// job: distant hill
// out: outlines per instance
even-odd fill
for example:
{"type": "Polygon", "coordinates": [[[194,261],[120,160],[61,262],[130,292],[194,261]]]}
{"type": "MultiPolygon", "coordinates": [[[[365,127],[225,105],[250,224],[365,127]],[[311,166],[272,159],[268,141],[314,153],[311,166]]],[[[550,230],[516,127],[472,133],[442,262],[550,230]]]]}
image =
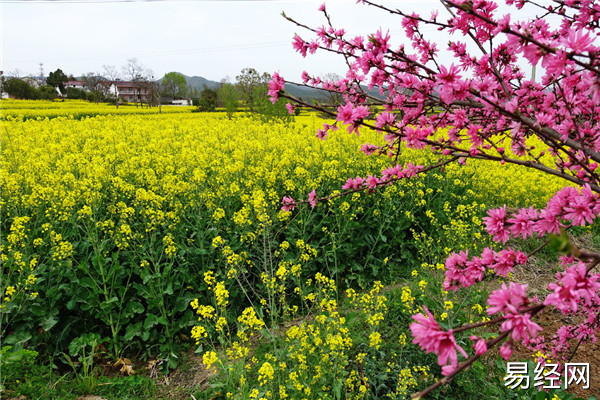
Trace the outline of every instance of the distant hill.
{"type": "Polygon", "coordinates": [[[285,84],[285,91],[290,95],[296,98],[306,101],[316,100],[321,102],[323,101],[327,101],[328,97],[324,91],[305,87],[293,84],[285,84]]]}
{"type": "Polygon", "coordinates": [[[185,74],[181,74],[186,78],[187,85],[198,90],[198,91],[202,91],[205,86],[211,89],[216,89],[220,86],[220,82],[212,81],[200,76],[186,76],[185,74]]]}
{"type": "MultiPolygon", "coordinates": [[[[325,100],[326,98],[321,91],[296,85],[286,84],[285,89],[292,96],[306,100],[325,100]]],[[[186,78],[187,85],[200,91],[202,91],[205,86],[212,89],[216,89],[220,86],[220,82],[209,80],[201,76],[189,76],[182,74],[186,78]]]]}
{"type": "MultiPolygon", "coordinates": [[[[307,101],[315,100],[321,102],[326,101],[329,99],[323,91],[293,84],[286,84],[285,87],[286,92],[292,96],[307,101]]],[[[216,89],[220,87],[220,82],[209,80],[201,76],[189,76],[182,74],[186,78],[187,85],[200,91],[202,91],[205,86],[212,89],[216,89]]],[[[367,91],[372,95],[376,97],[381,97],[377,91],[367,91]]]]}
{"type": "MultiPolygon", "coordinates": [[[[201,92],[205,86],[212,89],[216,89],[220,86],[220,82],[212,81],[200,76],[188,76],[184,74],[178,73],[185,77],[187,85],[192,88],[196,89],[201,92]]],[[[163,78],[162,78],[157,81],[161,82],[163,78]]]]}

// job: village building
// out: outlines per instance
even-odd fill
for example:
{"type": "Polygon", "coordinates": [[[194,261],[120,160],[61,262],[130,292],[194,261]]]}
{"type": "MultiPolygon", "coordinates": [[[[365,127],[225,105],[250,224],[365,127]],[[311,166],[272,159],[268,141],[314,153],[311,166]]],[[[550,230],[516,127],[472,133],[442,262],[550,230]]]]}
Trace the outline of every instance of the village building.
{"type": "Polygon", "coordinates": [[[112,95],[116,95],[116,97],[129,102],[146,102],[149,96],[149,90],[148,85],[144,82],[120,81],[114,81],[112,82],[107,82],[107,86],[109,86],[108,93],[112,95]]]}

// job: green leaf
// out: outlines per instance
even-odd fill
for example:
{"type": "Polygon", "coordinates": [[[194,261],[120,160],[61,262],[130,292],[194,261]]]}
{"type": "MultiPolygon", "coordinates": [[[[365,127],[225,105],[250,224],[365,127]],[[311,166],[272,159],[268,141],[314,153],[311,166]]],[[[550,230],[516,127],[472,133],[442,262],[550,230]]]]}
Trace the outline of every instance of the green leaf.
{"type": "Polygon", "coordinates": [[[341,399],[342,397],[341,393],[342,391],[342,385],[338,382],[340,381],[336,381],[333,385],[333,391],[336,399],[341,399]]]}
{"type": "Polygon", "coordinates": [[[143,284],[145,285],[149,281],[152,279],[159,277],[159,275],[155,274],[150,274],[148,273],[147,275],[143,276],[143,284]]]}
{"type": "Polygon", "coordinates": [[[91,278],[87,277],[83,278],[79,281],[79,284],[81,287],[94,289],[96,286],[91,278]]]}
{"type": "Polygon", "coordinates": [[[73,310],[76,306],[77,302],[75,298],[73,297],[67,302],[66,306],[68,310],[73,310]]]}
{"type": "Polygon", "coordinates": [[[165,290],[165,294],[169,295],[173,295],[174,291],[173,293],[173,288],[172,283],[169,283],[166,289],[165,290]]]}
{"type": "Polygon", "coordinates": [[[145,319],[144,325],[144,329],[147,330],[148,330],[158,323],[159,323],[159,319],[156,315],[152,314],[147,314],[146,321],[145,319]]]}
{"type": "Polygon", "coordinates": [[[144,312],[144,308],[142,304],[138,302],[128,302],[124,310],[124,316],[130,318],[134,316],[135,314],[139,314],[144,312]]]}
{"type": "Polygon", "coordinates": [[[52,315],[47,317],[43,319],[42,318],[41,327],[44,331],[48,331],[49,330],[58,323],[58,319],[56,316],[52,315]]]}
{"type": "Polygon", "coordinates": [[[118,298],[115,296],[113,296],[113,297],[106,301],[101,303],[100,306],[102,310],[106,311],[112,309],[116,306],[118,306],[118,298]]]}
{"type": "Polygon", "coordinates": [[[373,273],[374,276],[378,276],[379,269],[380,267],[378,265],[374,264],[371,265],[373,273]]]}
{"type": "Polygon", "coordinates": [[[84,349],[86,345],[84,338],[80,336],[72,340],[68,347],[69,349],[69,353],[70,355],[75,357],[76,356],[80,353],[81,349],[84,349]]]}
{"type": "Polygon", "coordinates": [[[535,400],[545,400],[546,398],[547,393],[544,391],[539,391],[535,397],[535,400]]]}
{"type": "Polygon", "coordinates": [[[32,337],[32,335],[24,331],[20,331],[6,337],[3,341],[3,345],[15,345],[25,343],[29,341],[32,337]]]}
{"type": "Polygon", "coordinates": [[[564,229],[561,229],[561,235],[551,235],[548,245],[549,249],[563,253],[566,253],[571,247],[571,243],[570,238],[564,229]]]}
{"type": "Polygon", "coordinates": [[[141,336],[142,330],[142,322],[138,322],[135,324],[131,324],[127,326],[124,338],[125,341],[131,341],[134,337],[139,336],[141,336]]]}
{"type": "Polygon", "coordinates": [[[188,308],[191,301],[194,297],[190,295],[182,295],[177,298],[175,302],[175,310],[178,312],[182,312],[186,310],[188,308]]]}

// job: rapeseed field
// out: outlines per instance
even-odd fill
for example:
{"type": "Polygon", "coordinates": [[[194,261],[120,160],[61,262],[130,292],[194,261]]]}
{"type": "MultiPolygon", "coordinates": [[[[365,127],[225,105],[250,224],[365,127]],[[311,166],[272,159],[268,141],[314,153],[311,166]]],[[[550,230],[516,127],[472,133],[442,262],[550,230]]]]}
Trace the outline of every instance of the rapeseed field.
{"type": "MultiPolygon", "coordinates": [[[[102,352],[113,362],[135,354],[142,359],[157,358],[165,372],[177,367],[180,352],[194,346],[218,381],[210,393],[227,398],[401,398],[430,382],[437,373],[435,360],[419,357],[409,337],[410,316],[425,304],[441,320],[451,323],[483,320],[485,292],[470,293],[468,301],[441,289],[445,257],[453,250],[491,245],[480,224],[487,208],[506,203],[523,206],[543,204],[564,182],[524,168],[476,162],[446,168],[377,189],[374,193],[356,193],[323,201],[314,208],[304,203],[291,212],[281,210],[283,196],[305,200],[313,189],[320,198],[338,194],[347,178],[375,174],[393,164],[387,156],[365,156],[359,149],[365,143],[381,144],[381,134],[364,130],[359,137],[340,129],[322,141],[314,135],[325,121],[316,114],[303,114],[290,123],[264,122],[240,112],[232,120],[220,113],[191,113],[189,108],[136,108],[68,102],[1,101],[1,184],[2,335],[5,345],[31,349],[54,359],[68,352],[73,360],[85,349],[102,352]]],[[[404,149],[398,163],[433,164],[440,158],[430,152],[404,149]]]]}

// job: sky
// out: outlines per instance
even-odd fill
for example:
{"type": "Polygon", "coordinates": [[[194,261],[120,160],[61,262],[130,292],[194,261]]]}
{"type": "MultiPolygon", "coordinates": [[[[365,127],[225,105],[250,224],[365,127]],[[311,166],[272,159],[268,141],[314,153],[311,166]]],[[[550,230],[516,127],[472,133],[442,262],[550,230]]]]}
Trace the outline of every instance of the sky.
{"type": "MultiPolygon", "coordinates": [[[[19,76],[40,75],[40,62],[46,75],[59,68],[68,75],[81,76],[90,72],[103,72],[103,65],[113,65],[119,70],[132,58],[151,70],[156,80],[172,70],[191,76],[200,76],[216,81],[228,78],[233,81],[243,68],[251,67],[261,72],[278,72],[288,80],[299,81],[303,69],[312,74],[345,73],[343,60],[330,54],[319,54],[305,58],[293,50],[291,42],[295,32],[309,40],[310,35],[281,16],[282,11],[300,22],[315,27],[326,23],[318,8],[324,1],[285,1],[267,0],[259,1],[131,0],[0,0],[1,26],[0,68],[8,75],[18,72],[19,76]]],[[[399,36],[402,31],[399,19],[351,0],[325,1],[335,26],[344,28],[354,36],[371,34],[381,28],[399,36]]],[[[432,0],[391,0],[385,4],[429,15],[440,3],[432,0]]]]}

